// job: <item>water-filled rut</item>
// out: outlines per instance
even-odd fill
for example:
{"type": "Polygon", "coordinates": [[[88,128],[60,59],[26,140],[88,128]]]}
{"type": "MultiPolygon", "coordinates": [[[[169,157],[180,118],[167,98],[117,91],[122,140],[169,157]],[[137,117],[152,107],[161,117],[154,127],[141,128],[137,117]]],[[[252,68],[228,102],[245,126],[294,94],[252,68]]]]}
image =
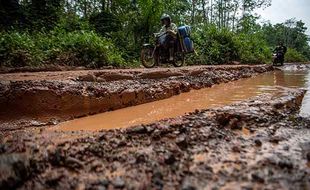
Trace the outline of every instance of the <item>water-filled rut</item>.
{"type": "MultiPolygon", "coordinates": [[[[148,124],[163,119],[177,117],[196,110],[217,107],[234,103],[240,101],[242,101],[255,96],[265,94],[271,94],[276,97],[278,93],[282,91],[283,87],[304,88],[310,91],[310,72],[306,70],[296,71],[289,69],[289,70],[269,72],[252,78],[244,79],[228,83],[216,85],[211,88],[207,88],[199,90],[195,90],[175,96],[171,98],[122,109],[77,119],[62,123],[55,128],[57,129],[66,131],[77,130],[95,130],[121,128],[142,124],[148,124]]],[[[308,92],[305,96],[301,109],[301,114],[306,115],[310,114],[310,93],[308,92]]]]}
{"type": "MultiPolygon", "coordinates": [[[[25,126],[19,122],[3,124],[0,133],[0,189],[121,189],[250,189],[254,187],[258,189],[310,189],[310,117],[300,117],[309,113],[309,92],[297,88],[309,89],[309,66],[301,64],[287,65],[283,67],[283,71],[264,73],[275,69],[255,71],[257,67],[234,70],[194,70],[196,75],[190,75],[193,71],[185,72],[180,76],[169,76],[165,78],[124,80],[105,82],[71,81],[51,82],[2,82],[3,102],[8,98],[13,103],[7,108],[19,110],[19,114],[15,118],[22,114],[30,114],[34,112],[21,112],[25,106],[48,105],[64,103],[70,107],[70,102],[59,101],[65,96],[70,100],[82,104],[84,99],[92,100],[99,109],[104,108],[103,100],[111,104],[123,101],[128,97],[122,95],[129,90],[137,91],[139,86],[141,94],[148,94],[146,101],[129,103],[123,105],[129,108],[114,107],[119,110],[61,123],[57,126],[45,125],[25,126]],[[17,104],[24,93],[35,96],[34,101],[16,108],[12,106],[17,104]],[[142,103],[168,98],[173,98],[146,104],[142,103]],[[44,91],[51,92],[48,96],[40,96],[44,91]],[[97,129],[121,128],[120,129],[96,131],[97,129]],[[140,123],[152,123],[144,125],[135,125],[140,123]],[[116,98],[109,99],[111,93],[116,98]],[[238,81],[220,84],[239,79],[238,81]]],[[[89,113],[78,104],[70,114],[71,118],[82,117],[81,113],[89,113]]],[[[42,107],[37,113],[47,112],[47,117],[52,113],[49,108],[42,107]]],[[[63,106],[54,110],[66,117],[63,106]]],[[[96,111],[93,107],[89,107],[90,111],[96,111]]]]}

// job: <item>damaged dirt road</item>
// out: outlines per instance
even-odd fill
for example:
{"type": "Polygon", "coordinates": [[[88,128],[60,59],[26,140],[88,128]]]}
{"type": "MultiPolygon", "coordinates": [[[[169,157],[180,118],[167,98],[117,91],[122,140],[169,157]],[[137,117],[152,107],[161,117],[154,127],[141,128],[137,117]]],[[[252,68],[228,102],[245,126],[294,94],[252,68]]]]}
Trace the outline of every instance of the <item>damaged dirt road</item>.
{"type": "Polygon", "coordinates": [[[73,118],[163,99],[189,90],[202,88],[225,82],[249,77],[272,70],[270,66],[225,66],[221,67],[200,67],[173,69],[143,70],[113,71],[81,71],[82,73],[53,78],[43,77],[44,74],[28,74],[22,79],[14,79],[14,74],[1,75],[1,100],[2,122],[0,132],[0,189],[12,188],[27,189],[228,189],[310,189],[310,120],[298,115],[306,90],[280,87],[276,94],[261,95],[227,106],[217,108],[198,110],[176,118],[167,119],[150,124],[120,129],[96,131],[54,131],[52,124],[73,118]]]}
{"type": "Polygon", "coordinates": [[[25,126],[44,125],[55,124],[62,121],[94,114],[118,109],[163,99],[194,89],[199,89],[212,86],[212,85],[250,77],[265,72],[273,70],[272,66],[206,66],[202,67],[187,67],[181,68],[148,70],[144,69],[128,70],[94,71],[76,71],[54,72],[5,74],[0,75],[0,112],[1,130],[8,130],[22,128],[25,126]]]}

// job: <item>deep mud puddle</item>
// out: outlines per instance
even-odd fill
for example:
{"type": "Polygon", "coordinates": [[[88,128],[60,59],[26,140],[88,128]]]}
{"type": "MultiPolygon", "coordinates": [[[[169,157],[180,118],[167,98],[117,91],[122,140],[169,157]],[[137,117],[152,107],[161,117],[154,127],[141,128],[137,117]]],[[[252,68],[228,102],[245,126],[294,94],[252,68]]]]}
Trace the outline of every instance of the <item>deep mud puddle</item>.
{"type": "Polygon", "coordinates": [[[296,71],[289,69],[288,70],[271,72],[251,78],[213,86],[214,87],[198,90],[193,90],[190,92],[181,94],[168,99],[126,108],[114,111],[77,119],[59,124],[56,129],[65,131],[80,130],[95,130],[121,128],[142,124],[148,124],[162,119],[171,118],[183,115],[186,113],[201,109],[212,108],[230,104],[263,94],[271,94],[276,97],[279,92],[281,92],[281,87],[303,88],[308,90],[308,92],[305,96],[301,109],[301,115],[306,116],[310,116],[310,72],[307,70],[296,71]]]}
{"type": "MultiPolygon", "coordinates": [[[[62,123],[55,127],[36,127],[6,128],[0,141],[0,176],[0,189],[151,189],[280,189],[310,189],[310,147],[309,92],[303,100],[306,91],[287,87],[310,89],[310,72],[296,68],[286,65],[283,71],[270,72],[250,78],[185,93],[164,100],[78,119],[62,123]],[[142,123],[152,124],[122,129],[94,131],[95,130],[127,127],[142,123]],[[299,117],[301,104],[301,114],[309,117],[299,117]],[[157,121],[165,118],[172,118],[167,120],[157,121]],[[72,131],[74,130],[91,130],[89,131],[72,131]],[[187,111],[192,113],[184,115],[187,111]]],[[[159,80],[140,80],[149,83],[157,82],[162,94],[178,88],[172,88],[168,91],[164,89],[169,82],[181,81],[178,86],[191,82],[190,89],[197,88],[198,83],[204,82],[205,86],[255,75],[261,72],[253,72],[246,68],[246,71],[231,72],[223,71],[215,74],[204,72],[194,77],[187,75],[177,78],[171,77],[159,80]],[[224,80],[218,80],[219,76],[225,76],[224,80]]],[[[109,100],[106,95],[96,96],[90,92],[76,102],[81,104],[85,98],[91,98],[98,107],[102,108],[104,104],[97,104],[101,97],[109,100]]],[[[97,84],[92,82],[87,82],[80,86],[86,87],[94,85],[105,87],[108,83],[97,84]]],[[[130,87],[139,80],[119,81],[130,87]]],[[[80,112],[70,112],[69,116],[78,117],[84,110],[80,112]]],[[[142,92],[150,93],[157,90],[144,90],[153,85],[147,85],[142,92]]],[[[60,94],[65,96],[66,89],[61,88],[60,94]]],[[[13,86],[17,93],[31,91],[20,91],[13,86]]],[[[123,91],[115,91],[117,96],[123,91]]],[[[170,94],[175,95],[183,90],[170,94]]],[[[75,89],[71,92],[81,92],[75,89]]],[[[49,109],[39,109],[43,112],[49,109]]],[[[38,87],[44,86],[43,82],[38,87]]],[[[52,99],[47,103],[53,103],[52,99]]]]}

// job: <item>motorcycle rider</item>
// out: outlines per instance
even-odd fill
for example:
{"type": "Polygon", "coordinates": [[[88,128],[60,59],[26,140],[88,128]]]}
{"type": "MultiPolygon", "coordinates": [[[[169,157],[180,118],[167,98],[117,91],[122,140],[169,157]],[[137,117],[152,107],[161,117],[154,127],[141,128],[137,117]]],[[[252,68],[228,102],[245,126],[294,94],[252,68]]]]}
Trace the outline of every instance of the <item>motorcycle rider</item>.
{"type": "Polygon", "coordinates": [[[161,18],[161,21],[162,27],[157,36],[159,38],[160,46],[161,44],[164,48],[169,49],[169,61],[173,61],[174,59],[174,52],[175,44],[177,36],[177,25],[173,23],[170,16],[166,14],[163,14],[161,18]]]}
{"type": "Polygon", "coordinates": [[[281,40],[278,45],[275,49],[274,52],[277,54],[278,58],[283,65],[284,62],[284,58],[287,51],[287,47],[283,45],[283,43],[281,40]]]}

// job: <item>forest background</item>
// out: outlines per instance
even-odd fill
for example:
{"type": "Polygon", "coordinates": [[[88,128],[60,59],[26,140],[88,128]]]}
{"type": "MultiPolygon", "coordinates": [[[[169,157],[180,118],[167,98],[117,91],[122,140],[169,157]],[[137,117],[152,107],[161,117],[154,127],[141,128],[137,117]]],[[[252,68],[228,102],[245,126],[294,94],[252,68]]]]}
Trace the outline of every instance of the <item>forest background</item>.
{"type": "Polygon", "coordinates": [[[192,36],[197,54],[191,54],[186,64],[223,64],[235,62],[250,64],[270,63],[273,50],[281,40],[288,48],[285,62],[305,62],[310,60],[310,53],[309,38],[306,34],[307,29],[303,21],[293,18],[283,23],[271,24],[269,22],[259,23],[260,15],[255,14],[255,10],[271,6],[272,0],[0,0],[0,67],[13,67],[36,66],[51,64],[99,68],[104,66],[125,67],[138,67],[141,47],[143,43],[153,42],[153,33],[158,32],[160,28],[160,18],[163,13],[169,14],[177,25],[190,25],[192,29],[192,36]]]}

